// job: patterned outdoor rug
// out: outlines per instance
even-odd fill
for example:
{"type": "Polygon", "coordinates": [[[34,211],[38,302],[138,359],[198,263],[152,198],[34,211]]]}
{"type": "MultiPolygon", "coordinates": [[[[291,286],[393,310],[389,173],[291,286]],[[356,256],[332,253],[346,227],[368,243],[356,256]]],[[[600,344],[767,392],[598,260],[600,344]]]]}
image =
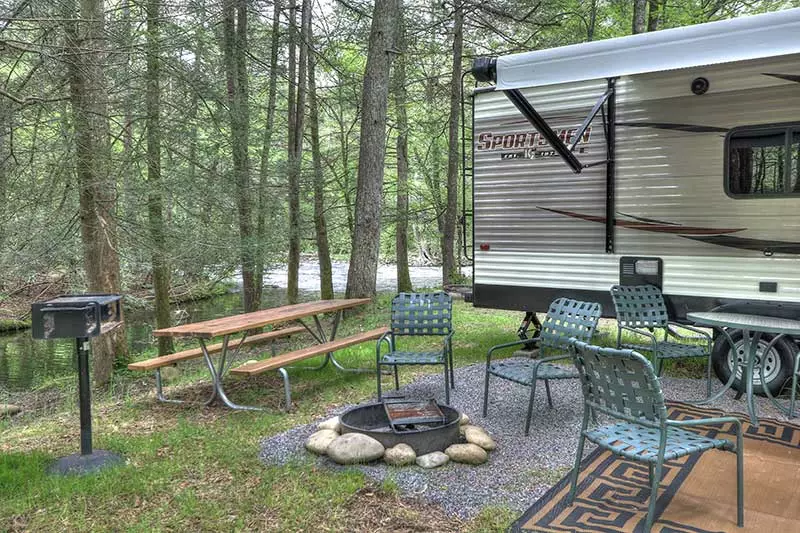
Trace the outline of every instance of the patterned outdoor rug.
{"type": "MultiPolygon", "coordinates": [[[[736,528],[736,454],[714,450],[666,462],[657,502],[656,521],[652,531],[662,533],[773,532],[800,532],[800,426],[764,418],[757,429],[744,422],[745,528],[736,528]]],[[[584,459],[574,505],[566,505],[569,488],[569,474],[562,479],[515,522],[511,529],[518,532],[565,532],[598,533],[643,532],[649,496],[647,465],[622,459],[598,448],[584,459]]],[[[700,408],[677,402],[669,402],[670,419],[686,419],[722,416],[722,411],[700,408]]],[[[731,429],[730,425],[716,428],[693,428],[709,436],[719,435],[728,438],[731,429]]]]}

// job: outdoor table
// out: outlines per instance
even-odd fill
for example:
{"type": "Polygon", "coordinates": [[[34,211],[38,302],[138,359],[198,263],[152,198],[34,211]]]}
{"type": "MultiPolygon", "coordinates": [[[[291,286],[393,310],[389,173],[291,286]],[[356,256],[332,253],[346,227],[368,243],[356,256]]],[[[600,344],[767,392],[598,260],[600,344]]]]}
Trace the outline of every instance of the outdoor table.
{"type": "MultiPolygon", "coordinates": [[[[737,372],[736,366],[741,367],[741,378],[746,385],[747,408],[751,423],[758,428],[758,419],[753,398],[753,371],[758,357],[757,352],[760,338],[765,333],[776,334],[763,353],[769,353],[777,340],[784,335],[800,335],[800,321],[781,318],[758,315],[723,312],[699,312],[687,314],[687,318],[696,324],[714,327],[726,337],[731,348],[735,350],[735,345],[726,328],[742,330],[743,354],[742,360],[737,360],[731,371],[731,376],[720,391],[699,402],[693,402],[701,405],[715,401],[731,388],[737,372]]],[[[775,400],[767,389],[767,395],[773,404],[784,410],[775,400]]],[[[763,384],[763,368],[761,368],[762,380],[763,384]]],[[[741,396],[740,391],[736,398],[741,396]]]]}
{"type": "MultiPolygon", "coordinates": [[[[193,323],[153,331],[156,337],[166,336],[198,339],[203,353],[203,357],[212,380],[212,394],[205,404],[209,406],[217,397],[230,408],[238,410],[263,410],[259,407],[240,405],[232,402],[225,393],[222,382],[223,377],[230,369],[249,332],[255,329],[270,325],[292,322],[297,322],[306,329],[318,344],[324,344],[334,340],[344,310],[369,303],[372,299],[367,298],[345,299],[324,300],[295,304],[193,323]],[[205,341],[219,336],[223,338],[219,361],[216,367],[211,357],[205,341]],[[319,316],[325,313],[335,313],[330,333],[327,336],[319,316]],[[234,350],[232,357],[228,358],[228,347],[231,336],[242,333],[242,337],[234,350]],[[309,318],[313,319],[313,327],[303,320],[309,318]]],[[[331,363],[339,370],[357,372],[374,372],[374,369],[353,369],[342,366],[335,358],[332,352],[328,352],[320,366],[313,369],[320,369],[331,363]]],[[[286,377],[285,371],[282,367],[279,371],[286,377]]]]}

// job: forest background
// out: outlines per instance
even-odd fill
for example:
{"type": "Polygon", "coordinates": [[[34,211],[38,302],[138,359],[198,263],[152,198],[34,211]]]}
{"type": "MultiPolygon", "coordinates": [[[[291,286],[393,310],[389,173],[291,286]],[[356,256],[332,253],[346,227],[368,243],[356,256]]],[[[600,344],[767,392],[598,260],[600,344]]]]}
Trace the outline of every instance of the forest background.
{"type": "MultiPolygon", "coordinates": [[[[409,263],[442,264],[442,285],[460,282],[462,93],[474,86],[471,77],[461,78],[474,57],[540,49],[795,7],[799,0],[533,0],[484,2],[467,0],[0,0],[0,320],[12,323],[24,317],[30,301],[58,292],[121,292],[153,301],[159,328],[170,325],[170,302],[200,294],[221,281],[241,273],[244,310],[260,308],[264,272],[281,263],[289,266],[288,301],[296,301],[301,253],[319,260],[322,298],[332,298],[331,258],[350,260],[346,296],[373,296],[378,261],[397,263],[398,290],[410,290],[409,263]]],[[[93,375],[98,385],[109,381],[115,358],[125,358],[124,331],[94,340],[93,375]]],[[[172,350],[168,339],[161,338],[160,353],[172,350]]]]}

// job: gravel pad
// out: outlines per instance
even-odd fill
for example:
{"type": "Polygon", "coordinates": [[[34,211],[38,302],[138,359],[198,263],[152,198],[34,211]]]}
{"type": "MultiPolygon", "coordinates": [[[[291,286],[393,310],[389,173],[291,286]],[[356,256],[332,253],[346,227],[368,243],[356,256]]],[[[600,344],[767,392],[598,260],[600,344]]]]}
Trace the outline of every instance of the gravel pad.
{"type": "MultiPolygon", "coordinates": [[[[456,389],[451,391],[451,405],[469,416],[471,422],[486,429],[497,442],[497,449],[490,453],[488,462],[479,466],[451,463],[428,471],[417,466],[389,467],[381,462],[344,468],[323,457],[318,457],[304,450],[304,442],[324,418],[314,423],[297,427],[262,441],[260,457],[266,464],[281,465],[290,461],[309,460],[333,469],[357,468],[376,481],[392,479],[404,495],[417,497],[441,505],[445,511],[463,518],[471,518],[488,505],[505,506],[519,512],[528,508],[572,467],[583,410],[582,396],[578,380],[563,380],[551,381],[553,408],[548,408],[543,382],[537,388],[530,436],[524,437],[524,423],[529,395],[528,388],[494,377],[490,381],[489,409],[487,418],[481,417],[485,364],[475,364],[455,370],[456,389]]],[[[667,399],[686,401],[705,397],[705,380],[662,378],[662,385],[667,399]]],[[[402,387],[400,392],[411,398],[444,400],[443,379],[442,375],[428,375],[402,387]]],[[[708,407],[739,413],[746,412],[745,402],[733,400],[733,391],[708,407]]],[[[756,397],[758,416],[784,419],[765,398],[756,397]]],[[[352,406],[345,406],[329,412],[325,418],[340,414],[352,406]]],[[[593,450],[593,444],[586,442],[586,454],[593,450]]]]}

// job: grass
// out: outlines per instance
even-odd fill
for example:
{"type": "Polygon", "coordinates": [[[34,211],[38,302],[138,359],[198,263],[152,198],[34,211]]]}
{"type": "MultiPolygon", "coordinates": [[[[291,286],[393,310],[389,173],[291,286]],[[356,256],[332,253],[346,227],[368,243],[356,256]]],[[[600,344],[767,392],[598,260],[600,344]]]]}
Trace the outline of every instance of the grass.
{"type": "MultiPolygon", "coordinates": [[[[471,522],[462,522],[425,503],[403,499],[391,481],[375,487],[358,470],[330,471],[302,461],[282,468],[266,466],[258,460],[259,440],[321,416],[333,406],[364,400],[375,393],[374,374],[344,374],[329,368],[319,371],[292,372],[294,410],[286,415],[281,409],[282,388],[278,375],[228,381],[231,396],[240,402],[267,406],[265,413],[233,412],[227,409],[172,406],[155,402],[152,375],[118,371],[113,392],[95,393],[93,408],[95,448],[114,451],[126,457],[127,464],[90,476],[53,477],[44,472],[50,461],[78,450],[79,430],[75,408],[61,409],[0,423],[0,530],[71,531],[252,531],[321,531],[394,530],[503,531],[514,517],[508,510],[487,509],[471,522]]],[[[455,357],[459,366],[483,360],[488,347],[512,337],[520,317],[515,313],[481,310],[459,301],[455,305],[455,357]]],[[[370,307],[342,322],[342,335],[386,324],[391,298],[381,295],[370,307]]],[[[187,365],[169,384],[171,393],[202,399],[209,390],[201,365],[187,365]]],[[[337,358],[351,366],[374,366],[374,344],[368,343],[338,352],[337,358]]],[[[400,371],[404,383],[427,369],[400,371]]],[[[71,399],[74,392],[65,385],[65,397],[71,399]]]]}
{"type": "MultiPolygon", "coordinates": [[[[121,370],[116,373],[112,390],[94,394],[94,447],[120,453],[128,460],[125,465],[93,475],[78,477],[55,477],[45,474],[46,466],[56,458],[77,451],[80,435],[75,407],[62,407],[12,421],[0,419],[0,531],[371,531],[505,531],[516,515],[510,508],[485,507],[475,519],[465,522],[445,514],[438,507],[402,497],[392,480],[374,486],[358,470],[330,471],[304,460],[284,467],[265,466],[258,460],[259,440],[320,417],[331,407],[361,401],[375,394],[374,374],[339,373],[329,366],[324,371],[292,371],[294,409],[288,415],[281,410],[282,386],[277,373],[239,380],[229,378],[225,385],[234,401],[268,407],[264,412],[234,412],[222,407],[172,406],[154,401],[152,375],[121,370]]],[[[457,301],[454,305],[454,353],[457,366],[483,361],[489,347],[512,339],[521,318],[519,313],[485,310],[457,301]]],[[[168,393],[200,399],[208,395],[207,375],[199,362],[185,365],[169,383],[168,393]]],[[[367,308],[343,320],[341,336],[387,324],[391,296],[381,295],[367,308]]],[[[367,343],[337,352],[337,358],[350,366],[374,366],[374,344],[367,343]]],[[[64,393],[54,404],[75,406],[74,384],[59,383],[64,393]]],[[[530,472],[548,485],[564,475],[564,471],[530,472]]],[[[437,370],[401,370],[402,383],[420,374],[437,370]]]]}

